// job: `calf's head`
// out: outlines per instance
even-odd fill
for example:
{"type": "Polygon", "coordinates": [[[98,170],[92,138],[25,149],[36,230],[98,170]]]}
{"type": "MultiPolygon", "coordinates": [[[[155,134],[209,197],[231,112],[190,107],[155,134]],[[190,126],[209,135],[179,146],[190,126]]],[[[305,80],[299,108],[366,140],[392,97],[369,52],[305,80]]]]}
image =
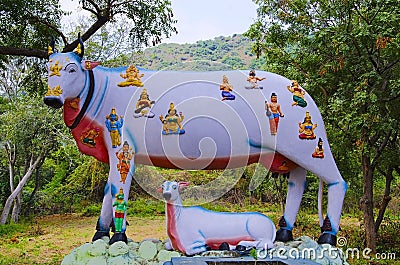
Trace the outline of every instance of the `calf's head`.
{"type": "Polygon", "coordinates": [[[184,187],[187,187],[189,184],[189,182],[183,182],[169,181],[165,181],[162,185],[160,191],[162,192],[164,199],[168,202],[172,202],[176,201],[179,197],[179,190],[184,187]]]}

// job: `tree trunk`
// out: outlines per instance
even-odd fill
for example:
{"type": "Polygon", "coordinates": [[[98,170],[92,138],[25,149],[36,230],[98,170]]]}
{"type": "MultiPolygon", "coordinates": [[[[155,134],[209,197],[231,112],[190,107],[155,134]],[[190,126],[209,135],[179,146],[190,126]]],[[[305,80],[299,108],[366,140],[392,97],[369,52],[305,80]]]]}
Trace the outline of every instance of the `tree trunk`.
{"type": "Polygon", "coordinates": [[[42,159],[46,155],[46,151],[42,153],[41,153],[34,163],[33,160],[30,164],[30,166],[26,173],[15,189],[7,199],[4,206],[0,221],[0,224],[5,224],[7,221],[10,210],[13,202],[16,198],[21,193],[24,186],[27,182],[42,159]]]}
{"type": "Polygon", "coordinates": [[[19,222],[19,218],[21,209],[21,191],[16,197],[14,201],[14,204],[12,212],[11,217],[12,222],[17,223],[19,222]]]}
{"type": "Polygon", "coordinates": [[[381,224],[383,220],[384,214],[389,203],[391,199],[390,192],[391,188],[391,184],[394,178],[393,177],[393,173],[392,169],[388,169],[390,170],[385,174],[386,179],[384,195],[383,195],[378,214],[377,218],[375,222],[375,233],[378,234],[378,231],[381,224]]]}
{"type": "Polygon", "coordinates": [[[363,176],[364,180],[363,189],[363,195],[360,201],[360,205],[363,212],[364,218],[365,237],[366,241],[366,246],[374,252],[376,251],[376,237],[374,217],[373,206],[374,206],[373,201],[373,169],[370,162],[370,157],[363,153],[362,158],[363,176]]]}

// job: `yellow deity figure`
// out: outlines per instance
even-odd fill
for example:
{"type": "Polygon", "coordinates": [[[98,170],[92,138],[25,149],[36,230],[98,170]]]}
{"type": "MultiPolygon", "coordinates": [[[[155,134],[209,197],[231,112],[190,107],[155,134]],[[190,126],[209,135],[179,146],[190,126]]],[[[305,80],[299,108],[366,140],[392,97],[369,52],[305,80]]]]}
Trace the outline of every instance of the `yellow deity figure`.
{"type": "Polygon", "coordinates": [[[124,81],[119,83],[118,82],[118,86],[122,87],[133,86],[142,87],[145,85],[141,82],[140,78],[144,76],[144,74],[139,74],[139,70],[134,66],[130,65],[126,70],[126,73],[124,74],[120,74],[121,77],[127,80],[124,81]]]}
{"type": "Polygon", "coordinates": [[[106,119],[105,123],[107,128],[110,133],[110,135],[112,143],[112,147],[115,148],[121,145],[121,129],[123,125],[123,118],[122,116],[118,117],[117,113],[115,108],[112,108],[111,112],[107,117],[106,115],[106,119]]]}
{"type": "Polygon", "coordinates": [[[167,114],[164,119],[163,115],[160,115],[159,118],[163,125],[162,128],[162,134],[166,135],[169,134],[184,134],[185,130],[183,129],[182,122],[184,118],[184,116],[181,111],[179,115],[174,107],[174,103],[170,103],[170,107],[167,114]]]}
{"type": "Polygon", "coordinates": [[[317,123],[313,124],[311,120],[311,117],[308,111],[306,111],[306,115],[303,122],[299,122],[299,128],[300,126],[299,133],[300,133],[299,136],[300,139],[315,139],[316,137],[314,133],[315,128],[317,127],[317,123]]]}
{"type": "Polygon", "coordinates": [[[56,75],[57,76],[61,76],[60,73],[61,68],[62,70],[62,65],[59,65],[59,61],[56,61],[55,64],[50,66],[50,72],[49,77],[56,75]]]}
{"type": "Polygon", "coordinates": [[[299,81],[293,80],[291,86],[287,86],[287,88],[292,94],[293,92],[293,101],[292,106],[296,106],[295,105],[302,107],[306,107],[307,105],[307,103],[304,97],[305,93],[305,91],[299,87],[298,82],[299,81]]]}

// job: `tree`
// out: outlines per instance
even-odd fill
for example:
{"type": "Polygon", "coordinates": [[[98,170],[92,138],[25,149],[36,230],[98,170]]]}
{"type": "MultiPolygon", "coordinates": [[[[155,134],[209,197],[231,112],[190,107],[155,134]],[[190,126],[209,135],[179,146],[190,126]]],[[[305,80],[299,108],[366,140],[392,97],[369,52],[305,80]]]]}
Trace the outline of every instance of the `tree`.
{"type": "Polygon", "coordinates": [[[3,150],[6,154],[8,163],[10,186],[11,193],[5,203],[0,220],[1,225],[6,223],[11,208],[14,202],[14,207],[12,213],[12,220],[17,223],[21,209],[21,193],[25,185],[35,171],[40,168],[49,152],[59,144],[59,137],[63,134],[61,131],[63,127],[60,116],[43,106],[42,99],[37,97],[26,96],[17,98],[11,103],[7,112],[1,114],[1,122],[0,137],[3,142],[3,150]]]}
{"type": "MultiPolygon", "coordinates": [[[[73,42],[69,42],[66,34],[60,30],[60,19],[65,13],[61,11],[57,0],[43,1],[38,0],[20,1],[5,0],[0,2],[0,10],[2,10],[0,17],[1,21],[0,26],[0,55],[13,55],[31,57],[44,58],[48,57],[46,48],[52,34],[62,40],[63,51],[71,51],[77,46],[78,42],[75,37],[73,42]]],[[[141,0],[129,1],[118,0],[114,1],[98,0],[81,0],[80,2],[82,9],[88,11],[93,18],[91,26],[81,35],[82,40],[86,41],[105,25],[108,23],[115,23],[118,21],[124,21],[125,25],[129,28],[129,37],[131,44],[134,48],[139,48],[143,45],[149,45],[150,39],[153,45],[161,42],[161,37],[169,37],[173,32],[177,32],[173,25],[175,22],[169,0],[155,0],[145,1],[141,0]]],[[[0,57],[0,60],[5,59],[5,57],[0,57]]]]}
{"type": "Polygon", "coordinates": [[[267,68],[298,80],[306,87],[319,104],[326,120],[329,136],[335,138],[332,148],[341,169],[358,166],[357,172],[351,176],[351,171],[346,173],[352,182],[357,181],[358,171],[362,177],[363,192],[360,201],[363,216],[367,247],[375,251],[378,229],[390,197],[390,187],[394,172],[398,172],[399,142],[398,132],[399,128],[399,110],[398,106],[400,97],[400,33],[398,25],[400,21],[400,8],[396,0],[352,0],[334,1],[330,0],[316,1],[296,0],[266,1],[254,0],[259,5],[258,18],[245,35],[255,40],[253,49],[258,55],[265,55],[267,68]],[[378,216],[374,217],[374,181],[383,175],[386,179],[386,187],[378,216]]]}

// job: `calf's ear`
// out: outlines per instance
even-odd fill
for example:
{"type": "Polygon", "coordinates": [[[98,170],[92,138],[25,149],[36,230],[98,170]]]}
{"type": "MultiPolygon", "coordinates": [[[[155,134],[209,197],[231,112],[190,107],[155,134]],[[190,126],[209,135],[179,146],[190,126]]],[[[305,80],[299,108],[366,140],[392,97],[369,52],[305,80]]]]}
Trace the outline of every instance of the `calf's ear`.
{"type": "Polygon", "coordinates": [[[180,182],[178,183],[179,185],[180,190],[181,189],[185,187],[188,187],[190,184],[190,182],[180,182]]]}
{"type": "Polygon", "coordinates": [[[102,62],[98,61],[94,61],[84,60],[82,63],[82,67],[86,70],[91,70],[98,66],[102,62]]]}

